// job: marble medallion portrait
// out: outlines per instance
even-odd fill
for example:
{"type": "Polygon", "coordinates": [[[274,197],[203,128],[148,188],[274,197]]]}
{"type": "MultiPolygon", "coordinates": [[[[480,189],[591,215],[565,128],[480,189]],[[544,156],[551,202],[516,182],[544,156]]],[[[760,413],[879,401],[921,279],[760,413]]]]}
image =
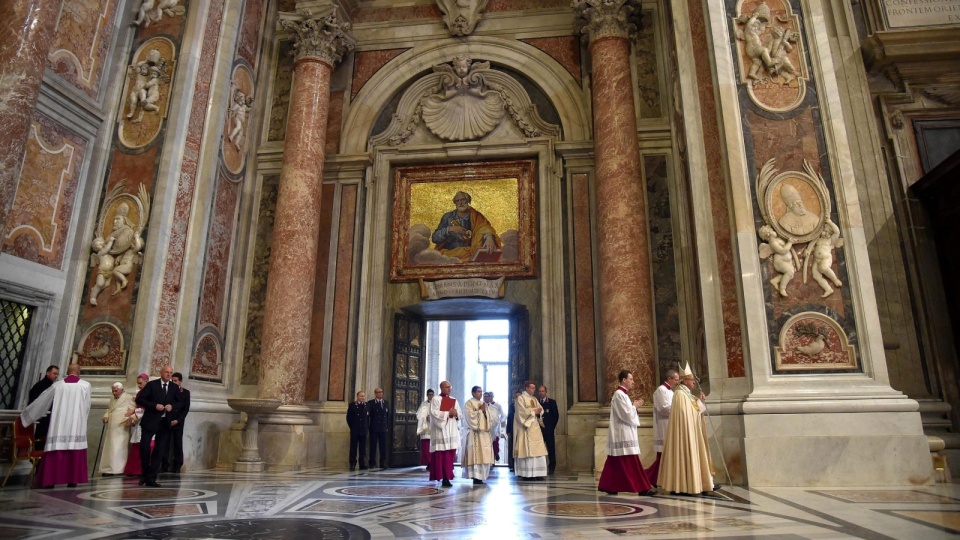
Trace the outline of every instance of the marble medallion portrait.
{"type": "Polygon", "coordinates": [[[535,162],[531,160],[524,161],[405,167],[396,169],[392,244],[391,279],[395,281],[448,278],[509,276],[514,277],[531,277],[536,271],[535,188],[535,162]]]}
{"type": "Polygon", "coordinates": [[[788,171],[778,174],[775,165],[775,160],[771,159],[762,168],[757,180],[757,195],[764,221],[782,238],[795,244],[807,242],[820,236],[820,232],[831,212],[831,202],[825,181],[812,167],[808,162],[804,160],[804,171],[788,171]]]}
{"type": "Polygon", "coordinates": [[[741,0],[737,7],[738,16],[732,19],[732,24],[741,84],[745,85],[750,99],[761,108],[770,112],[784,112],[794,109],[803,101],[806,91],[806,82],[809,78],[804,51],[799,17],[793,13],[790,4],[784,0],[741,0]]]}

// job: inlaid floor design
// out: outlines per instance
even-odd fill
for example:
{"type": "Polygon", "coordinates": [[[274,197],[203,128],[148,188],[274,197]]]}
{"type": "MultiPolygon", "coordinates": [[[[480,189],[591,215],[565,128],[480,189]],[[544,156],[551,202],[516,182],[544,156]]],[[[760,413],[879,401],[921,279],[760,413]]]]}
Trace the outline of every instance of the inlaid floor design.
{"type": "Polygon", "coordinates": [[[0,491],[0,539],[34,538],[199,539],[213,538],[352,539],[410,538],[491,540],[573,538],[597,540],[646,536],[653,538],[761,538],[774,540],[848,538],[885,539],[932,539],[960,536],[960,485],[937,485],[890,489],[876,488],[817,489],[724,487],[714,499],[662,495],[650,498],[627,494],[612,497],[597,491],[592,475],[556,475],[543,482],[518,482],[506,469],[498,468],[486,485],[475,486],[468,480],[456,479],[453,488],[443,489],[427,479],[421,468],[352,472],[319,468],[293,473],[244,474],[213,470],[160,477],[163,488],[139,488],[135,478],[98,478],[83,486],[43,490],[9,487],[0,491]]]}

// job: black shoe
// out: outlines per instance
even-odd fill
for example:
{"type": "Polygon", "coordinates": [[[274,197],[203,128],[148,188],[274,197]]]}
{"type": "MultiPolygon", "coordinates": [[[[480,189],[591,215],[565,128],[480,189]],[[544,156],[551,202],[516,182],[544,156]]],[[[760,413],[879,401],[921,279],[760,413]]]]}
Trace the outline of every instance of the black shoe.
{"type": "Polygon", "coordinates": [[[66,487],[73,488],[77,487],[77,484],[75,483],[68,483],[66,487]]]}
{"type": "Polygon", "coordinates": [[[655,496],[659,493],[654,489],[649,489],[649,490],[641,492],[638,493],[639,496],[655,496]]]}
{"type": "Polygon", "coordinates": [[[719,490],[722,486],[721,484],[715,484],[713,487],[713,491],[715,491],[719,490]]]}
{"type": "Polygon", "coordinates": [[[351,471],[355,471],[356,467],[355,465],[351,465],[349,469],[351,471]]]}
{"type": "Polygon", "coordinates": [[[605,491],[603,492],[607,494],[608,495],[614,496],[618,495],[618,492],[605,491]]]}
{"type": "Polygon", "coordinates": [[[386,465],[381,463],[379,468],[382,469],[386,469],[387,467],[386,465]]]}
{"type": "Polygon", "coordinates": [[[443,480],[441,486],[444,487],[452,487],[452,483],[448,480],[443,480]]]}
{"type": "Polygon", "coordinates": [[[473,484],[475,485],[479,485],[484,484],[484,481],[474,478],[473,480],[473,484]]]}
{"type": "Polygon", "coordinates": [[[360,465],[360,470],[368,470],[368,467],[360,465]]]}
{"type": "Polygon", "coordinates": [[[160,484],[155,481],[147,481],[146,484],[147,487],[158,488],[162,487],[161,486],[160,484]]]}
{"type": "Polygon", "coordinates": [[[140,478],[138,481],[138,485],[141,486],[142,486],[148,481],[144,478],[140,478]]]}

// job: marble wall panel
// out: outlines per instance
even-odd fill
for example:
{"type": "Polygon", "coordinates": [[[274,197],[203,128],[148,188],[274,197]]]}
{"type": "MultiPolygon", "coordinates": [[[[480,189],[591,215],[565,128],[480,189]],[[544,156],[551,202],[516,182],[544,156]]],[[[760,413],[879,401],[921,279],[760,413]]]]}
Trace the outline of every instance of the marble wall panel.
{"type": "Polygon", "coordinates": [[[292,55],[293,49],[292,41],[287,40],[279,42],[278,49],[277,65],[274,78],[273,91],[273,102],[271,106],[267,140],[271,142],[284,140],[286,129],[287,119],[293,75],[294,59],[292,55]]]}
{"type": "Polygon", "coordinates": [[[200,299],[199,325],[210,324],[223,330],[228,289],[229,266],[239,207],[240,184],[230,180],[225,174],[221,173],[218,179],[211,214],[207,243],[203,282],[200,299]]]}
{"type": "Polygon", "coordinates": [[[576,319],[578,390],[578,400],[582,402],[598,402],[595,320],[595,292],[593,284],[593,259],[594,245],[591,228],[590,184],[588,174],[574,174],[572,186],[573,233],[574,279],[576,291],[576,319]]]}
{"type": "Polygon", "coordinates": [[[344,101],[344,91],[335,91],[330,93],[325,142],[325,149],[326,155],[333,155],[338,153],[342,128],[342,120],[344,101]]]}
{"type": "Polygon", "coordinates": [[[305,394],[304,399],[308,401],[320,399],[321,374],[323,346],[326,341],[325,335],[327,290],[332,223],[335,188],[334,184],[323,184],[321,196],[320,219],[320,231],[318,237],[317,261],[314,292],[313,315],[311,322],[311,332],[305,394]]]}
{"type": "Polygon", "coordinates": [[[174,215],[167,245],[163,247],[167,253],[160,298],[159,314],[151,360],[152,371],[158,371],[164,365],[171,363],[183,266],[183,258],[187,240],[187,226],[192,209],[202,136],[206,120],[207,102],[209,97],[224,7],[224,0],[210,0],[208,7],[208,16],[201,43],[200,59],[195,78],[195,88],[176,196],[174,215]]]}
{"type": "Polygon", "coordinates": [[[56,121],[34,111],[34,118],[26,145],[25,154],[20,176],[3,231],[2,252],[60,270],[62,265],[65,249],[71,235],[70,225],[81,172],[88,141],[56,121]]]}
{"type": "MultiPolygon", "coordinates": [[[[180,0],[178,7],[183,7],[183,14],[175,13],[171,15],[164,13],[159,21],[151,22],[149,26],[141,25],[137,32],[137,39],[144,40],[159,36],[181,35],[186,21],[186,15],[189,11],[190,5],[194,0],[180,0]]],[[[141,2],[133,2],[136,7],[140,7],[141,2]]],[[[198,0],[205,3],[211,0],[198,0]]]]}
{"type": "Polygon", "coordinates": [[[278,0],[278,11],[283,12],[296,12],[296,0],[278,0]]]}
{"type": "Polygon", "coordinates": [[[532,38],[520,40],[533,46],[549,55],[559,63],[574,77],[579,85],[581,82],[581,56],[580,39],[576,36],[565,36],[563,37],[539,38],[532,38]]]}
{"type": "Polygon", "coordinates": [[[388,62],[408,49],[402,48],[398,49],[391,49],[372,51],[362,51],[355,53],[354,62],[354,69],[351,94],[354,98],[369,78],[388,62]]]}
{"type": "Polygon", "coordinates": [[[257,384],[259,377],[260,356],[264,306],[271,251],[271,247],[280,175],[263,177],[262,188],[254,241],[254,256],[250,280],[250,287],[246,328],[241,370],[241,384],[257,384]]]}
{"type": "Polygon", "coordinates": [[[340,210],[339,233],[337,245],[337,267],[336,267],[331,350],[330,359],[330,372],[327,399],[331,401],[341,401],[345,400],[344,389],[346,375],[351,293],[353,270],[354,234],[356,223],[357,186],[351,185],[342,187],[340,210]]]}
{"type": "Polygon", "coordinates": [[[678,275],[675,257],[673,227],[666,155],[648,155],[642,160],[647,193],[648,221],[650,236],[652,273],[654,293],[654,309],[656,316],[657,361],[660,375],[670,368],[675,368],[681,363],[681,353],[680,312],[677,281],[678,275]]]}
{"type": "Polygon", "coordinates": [[[644,22],[639,31],[634,49],[635,53],[638,90],[639,100],[637,104],[641,119],[657,119],[662,117],[660,84],[655,27],[655,12],[651,10],[644,10],[641,17],[644,22]]]}
{"type": "Polygon", "coordinates": [[[241,23],[241,27],[237,47],[237,57],[242,58],[247,61],[252,68],[252,72],[256,73],[259,57],[258,53],[260,41],[260,31],[265,10],[265,0],[246,0],[241,23]]]}
{"type": "MultiPolygon", "coordinates": [[[[711,217],[713,222],[718,266],[720,270],[720,287],[728,377],[744,377],[745,373],[742,340],[742,323],[740,319],[739,298],[736,281],[730,214],[730,206],[725,178],[722,171],[723,161],[721,145],[709,142],[722,140],[717,122],[718,114],[713,80],[709,70],[701,68],[698,73],[698,92],[701,108],[701,120],[704,140],[708,141],[706,153],[711,200],[711,217]]],[[[704,6],[695,0],[688,0],[691,31],[694,42],[708,44],[709,40],[705,27],[704,6]]],[[[697,66],[712,66],[708,47],[693,47],[697,66]]]]}
{"type": "Polygon", "coordinates": [[[353,17],[354,24],[363,23],[388,22],[410,21],[419,19],[438,20],[442,19],[442,14],[438,6],[434,4],[420,5],[398,7],[362,9],[356,12],[353,17]]]}
{"type": "Polygon", "coordinates": [[[69,84],[94,99],[98,99],[104,67],[108,60],[107,55],[114,30],[119,0],[88,0],[81,2],[64,2],[58,21],[56,33],[47,60],[47,66],[69,84]]]}

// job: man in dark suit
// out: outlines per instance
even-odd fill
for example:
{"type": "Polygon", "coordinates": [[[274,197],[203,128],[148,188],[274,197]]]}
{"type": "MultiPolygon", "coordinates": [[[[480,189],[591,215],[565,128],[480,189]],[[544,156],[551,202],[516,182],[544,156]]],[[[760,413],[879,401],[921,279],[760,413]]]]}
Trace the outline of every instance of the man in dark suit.
{"type": "Polygon", "coordinates": [[[349,462],[351,471],[355,471],[359,456],[360,469],[367,469],[367,463],[365,457],[366,451],[367,435],[369,427],[369,420],[365,398],[365,392],[359,391],[356,395],[356,400],[349,405],[347,411],[346,418],[350,431],[350,449],[349,462]]]}
{"type": "Polygon", "coordinates": [[[513,392],[513,399],[509,402],[508,416],[506,428],[508,441],[508,466],[510,471],[514,471],[514,445],[513,428],[516,406],[515,404],[517,399],[522,393],[519,389],[513,392]]]}
{"type": "Polygon", "coordinates": [[[176,419],[179,412],[179,387],[171,381],[173,370],[171,366],[167,365],[160,370],[160,379],[149,381],[137,395],[136,404],[144,409],[144,415],[140,422],[142,431],[140,447],[142,474],[139,484],[151,487],[161,487],[156,481],[162,457],[168,450],[171,421],[176,419]],[[152,455],[150,448],[150,440],[155,437],[155,442],[152,455]]]}
{"type": "Polygon", "coordinates": [[[172,376],[172,382],[179,387],[179,397],[180,406],[178,414],[170,421],[171,435],[171,451],[163,454],[161,469],[162,472],[170,472],[176,474],[180,473],[184,461],[183,450],[184,421],[189,411],[190,405],[190,391],[184,388],[182,384],[182,374],[176,371],[172,376]],[[173,467],[170,466],[170,455],[173,454],[173,467]]]}
{"type": "Polygon", "coordinates": [[[555,430],[559,420],[559,414],[558,405],[556,401],[549,398],[547,394],[547,389],[544,385],[540,385],[538,392],[540,401],[543,412],[541,416],[543,423],[542,435],[548,452],[548,473],[553,474],[556,467],[556,457],[555,430]]]}
{"type": "MultiPolygon", "coordinates": [[[[59,379],[59,368],[55,365],[51,365],[47,369],[44,377],[39,380],[30,390],[28,396],[28,404],[33,403],[41,394],[52,386],[59,379]]],[[[49,426],[50,415],[47,415],[36,422],[34,436],[36,449],[43,449],[46,436],[49,426]]]]}
{"type": "Polygon", "coordinates": [[[383,389],[378,387],[375,391],[375,399],[370,400],[368,404],[370,439],[369,445],[370,450],[369,463],[370,468],[376,467],[377,452],[376,450],[378,445],[380,450],[379,459],[379,464],[380,468],[386,468],[386,443],[389,420],[389,408],[386,401],[383,398],[383,389]]]}

